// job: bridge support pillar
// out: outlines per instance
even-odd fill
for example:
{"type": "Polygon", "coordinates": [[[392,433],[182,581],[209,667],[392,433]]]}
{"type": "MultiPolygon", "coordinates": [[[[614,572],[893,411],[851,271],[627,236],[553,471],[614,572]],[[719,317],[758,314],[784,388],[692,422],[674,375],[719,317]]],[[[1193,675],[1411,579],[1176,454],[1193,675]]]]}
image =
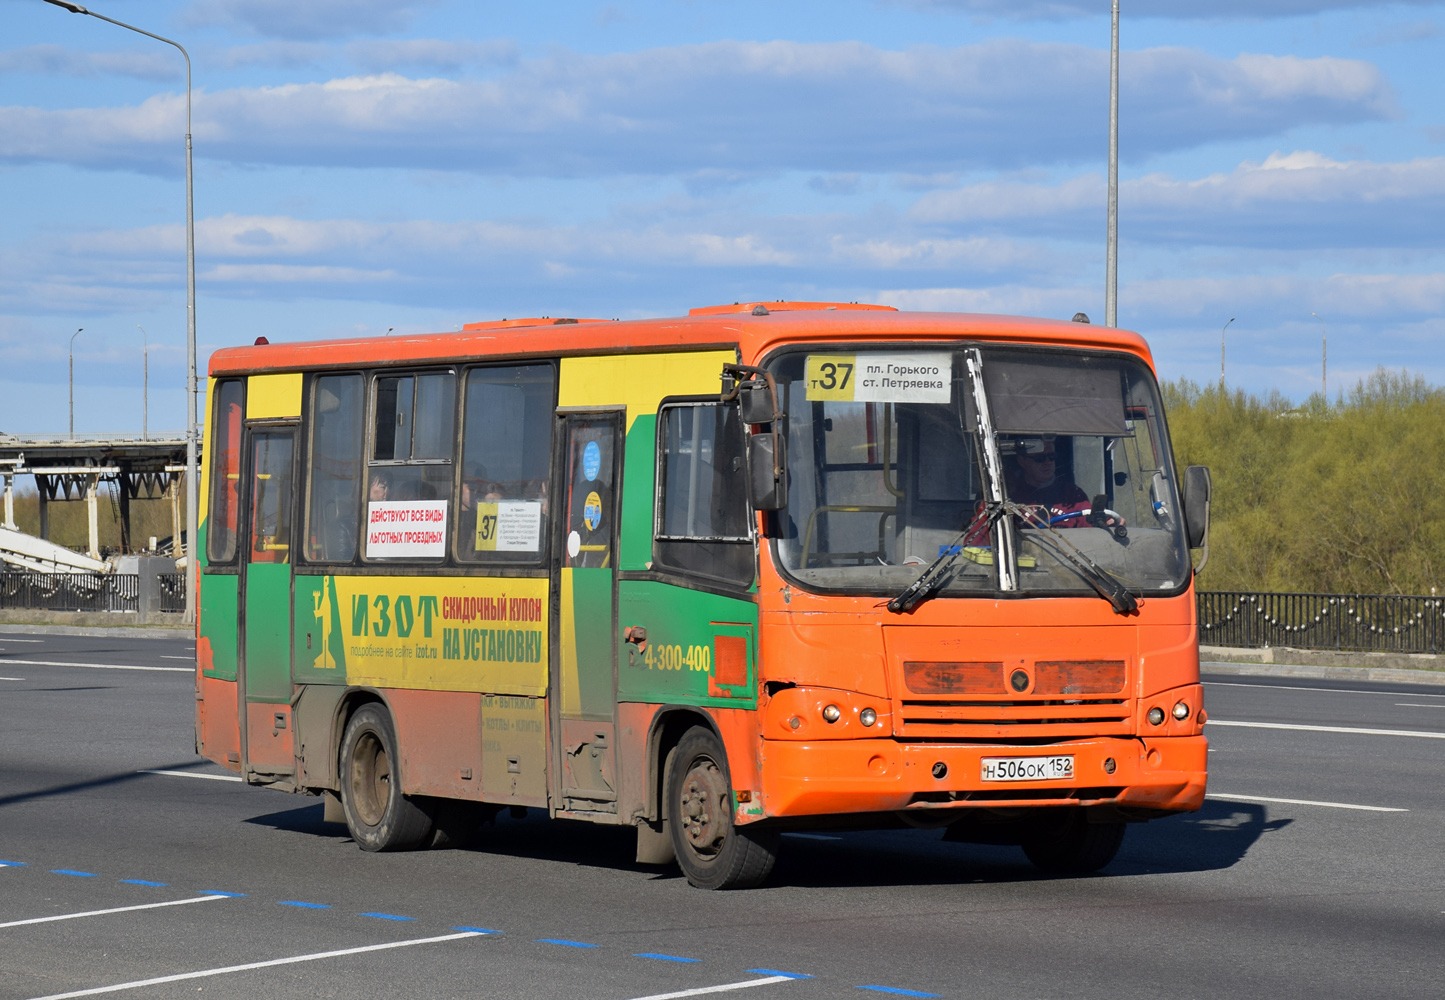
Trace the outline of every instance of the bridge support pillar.
{"type": "Polygon", "coordinates": [[[13,476],[5,475],[3,492],[4,502],[4,518],[3,527],[12,530],[18,530],[14,517],[13,476]]]}
{"type": "Polygon", "coordinates": [[[85,494],[87,509],[88,537],[88,555],[95,560],[100,558],[98,543],[99,526],[98,519],[98,476],[91,476],[85,494]]]}

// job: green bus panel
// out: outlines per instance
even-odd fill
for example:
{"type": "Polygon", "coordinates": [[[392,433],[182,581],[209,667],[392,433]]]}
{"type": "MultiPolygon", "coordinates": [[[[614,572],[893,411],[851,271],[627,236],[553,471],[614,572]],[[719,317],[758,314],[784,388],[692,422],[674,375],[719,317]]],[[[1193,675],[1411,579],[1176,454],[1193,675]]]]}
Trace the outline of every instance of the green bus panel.
{"type": "Polygon", "coordinates": [[[756,708],[756,665],[757,605],[751,600],[711,594],[660,582],[625,580],[619,583],[619,625],[641,625],[647,629],[647,649],[639,651],[634,643],[620,643],[618,701],[685,704],[743,708],[756,708]],[[718,684],[714,673],[714,643],[719,636],[745,639],[747,654],[746,682],[736,686],[718,684]]]}
{"type": "Polygon", "coordinates": [[[234,575],[212,575],[202,574],[200,584],[200,635],[211,648],[212,668],[205,671],[205,676],[230,681],[236,681],[238,642],[238,577],[234,575]]]}
{"type": "Polygon", "coordinates": [[[248,702],[289,703],[291,698],[290,599],[291,566],[287,564],[270,564],[259,563],[246,566],[247,577],[245,607],[246,696],[248,702]]]}
{"type": "Polygon", "coordinates": [[[655,499],[655,477],[657,418],[655,414],[643,414],[636,417],[627,433],[624,454],[624,489],[622,493],[621,530],[619,568],[623,571],[642,571],[648,569],[652,555],[653,525],[653,507],[655,499]]]}
{"type": "Polygon", "coordinates": [[[580,716],[587,719],[608,720],[613,718],[612,655],[614,641],[613,594],[614,571],[609,568],[577,568],[571,569],[580,716]]]}

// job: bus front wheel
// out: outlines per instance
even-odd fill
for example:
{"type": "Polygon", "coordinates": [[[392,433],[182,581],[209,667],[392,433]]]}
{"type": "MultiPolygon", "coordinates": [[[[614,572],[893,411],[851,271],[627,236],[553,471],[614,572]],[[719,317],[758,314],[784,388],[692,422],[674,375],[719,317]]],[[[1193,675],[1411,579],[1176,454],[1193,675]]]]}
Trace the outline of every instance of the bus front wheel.
{"type": "Polygon", "coordinates": [[[1121,846],[1126,827],[1124,822],[1090,823],[1082,810],[1074,809],[1063,823],[1049,826],[1048,830],[1024,841],[1022,847],[1029,860],[1045,873],[1060,875],[1079,875],[1097,872],[1113,860],[1121,846]]]}
{"type": "Polygon", "coordinates": [[[685,733],[672,755],[667,791],[668,825],[676,859],[687,880],[696,887],[711,889],[751,888],[761,883],[770,874],[777,856],[779,837],[777,831],[733,825],[733,798],[725,751],[719,739],[708,729],[696,726],[685,733]]]}
{"type": "Polygon", "coordinates": [[[406,850],[422,845],[433,833],[433,817],[419,803],[402,794],[396,767],[399,756],[394,727],[387,711],[377,704],[367,704],[357,710],[346,727],[342,745],[341,798],[347,824],[353,839],[360,848],[372,852],[406,850]]]}

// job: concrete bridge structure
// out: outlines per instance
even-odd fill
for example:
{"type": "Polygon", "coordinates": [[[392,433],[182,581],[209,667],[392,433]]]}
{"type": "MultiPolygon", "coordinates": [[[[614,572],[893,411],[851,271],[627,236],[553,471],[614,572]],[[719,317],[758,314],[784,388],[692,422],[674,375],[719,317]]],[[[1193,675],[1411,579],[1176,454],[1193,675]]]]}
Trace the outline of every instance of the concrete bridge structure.
{"type": "MultiPolygon", "coordinates": [[[[122,555],[140,550],[131,531],[131,501],[137,499],[169,498],[172,506],[173,540],[172,555],[179,559],[187,554],[183,543],[184,514],[182,509],[187,445],[183,436],[159,438],[40,436],[19,437],[0,433],[0,485],[3,489],[3,521],[0,526],[7,534],[19,531],[14,519],[14,490],[16,477],[33,476],[39,500],[39,541],[49,541],[49,503],[86,501],[88,508],[89,544],[86,558],[98,561],[98,499],[101,483],[114,484],[119,511],[122,555]]],[[[17,552],[23,565],[45,548],[30,552],[17,552]]],[[[16,559],[0,550],[0,558],[16,559]]],[[[41,562],[65,561],[63,556],[41,562]]],[[[80,568],[72,564],[64,572],[80,568]]]]}

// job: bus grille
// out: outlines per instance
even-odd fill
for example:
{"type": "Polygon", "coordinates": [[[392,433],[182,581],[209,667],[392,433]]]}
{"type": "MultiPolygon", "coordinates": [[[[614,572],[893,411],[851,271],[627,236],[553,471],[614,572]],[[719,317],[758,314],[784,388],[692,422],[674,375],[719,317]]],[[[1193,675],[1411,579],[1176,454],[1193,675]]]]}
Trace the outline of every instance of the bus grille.
{"type": "Polygon", "coordinates": [[[902,665],[904,691],[896,704],[894,734],[899,737],[969,739],[1062,738],[1132,734],[1134,709],[1125,694],[1127,672],[1125,660],[1073,660],[1051,659],[1030,663],[995,661],[905,661],[902,665]]]}

